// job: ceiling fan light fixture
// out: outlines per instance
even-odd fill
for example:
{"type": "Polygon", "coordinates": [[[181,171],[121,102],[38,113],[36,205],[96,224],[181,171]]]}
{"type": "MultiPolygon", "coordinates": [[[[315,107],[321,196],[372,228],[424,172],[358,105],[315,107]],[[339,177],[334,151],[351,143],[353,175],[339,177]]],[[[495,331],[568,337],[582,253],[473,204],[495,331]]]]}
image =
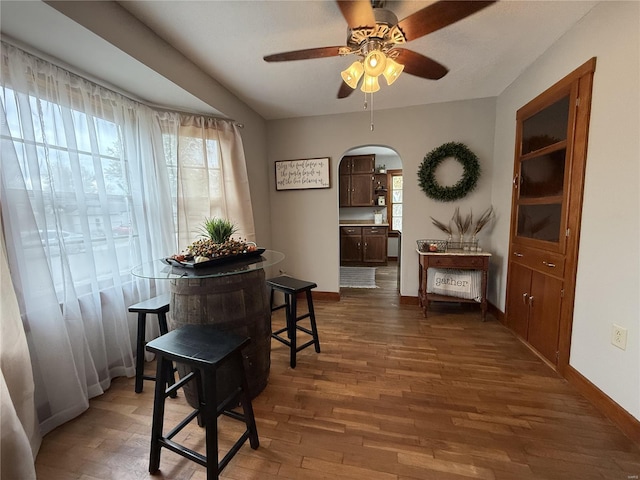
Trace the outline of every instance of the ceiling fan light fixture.
{"type": "Polygon", "coordinates": [[[346,84],[353,89],[356,89],[360,79],[364,73],[364,67],[360,61],[355,61],[348,68],[341,72],[342,78],[346,84]]]}
{"type": "Polygon", "coordinates": [[[365,93],[372,93],[376,92],[380,90],[380,88],[377,76],[371,76],[365,73],[363,82],[361,87],[361,91],[365,93]]]}
{"type": "Polygon", "coordinates": [[[383,73],[386,67],[387,58],[385,54],[381,51],[376,49],[372,51],[367,54],[364,60],[364,70],[366,74],[372,77],[376,77],[383,73]]]}
{"type": "Polygon", "coordinates": [[[383,74],[386,80],[388,85],[391,85],[400,75],[404,69],[404,65],[400,64],[396,62],[391,58],[387,58],[385,70],[384,69],[383,74]]]}

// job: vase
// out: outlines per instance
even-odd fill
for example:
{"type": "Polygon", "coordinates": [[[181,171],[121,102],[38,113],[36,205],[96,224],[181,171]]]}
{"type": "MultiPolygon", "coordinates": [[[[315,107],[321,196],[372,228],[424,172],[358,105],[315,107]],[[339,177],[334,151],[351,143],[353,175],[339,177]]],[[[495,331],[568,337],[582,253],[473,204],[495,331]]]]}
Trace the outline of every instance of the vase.
{"type": "Polygon", "coordinates": [[[470,250],[475,252],[476,251],[478,250],[478,243],[477,236],[474,234],[473,234],[471,239],[470,246],[470,250]]]}

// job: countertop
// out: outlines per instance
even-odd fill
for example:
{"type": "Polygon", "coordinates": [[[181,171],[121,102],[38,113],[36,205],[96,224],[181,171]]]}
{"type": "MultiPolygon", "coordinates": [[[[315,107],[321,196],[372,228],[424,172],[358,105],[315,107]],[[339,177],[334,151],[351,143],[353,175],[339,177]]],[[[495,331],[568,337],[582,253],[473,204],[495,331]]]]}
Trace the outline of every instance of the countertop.
{"type": "Polygon", "coordinates": [[[379,227],[388,227],[389,225],[390,224],[386,223],[377,224],[370,220],[350,220],[346,221],[340,221],[339,225],[342,226],[356,226],[379,227]]]}

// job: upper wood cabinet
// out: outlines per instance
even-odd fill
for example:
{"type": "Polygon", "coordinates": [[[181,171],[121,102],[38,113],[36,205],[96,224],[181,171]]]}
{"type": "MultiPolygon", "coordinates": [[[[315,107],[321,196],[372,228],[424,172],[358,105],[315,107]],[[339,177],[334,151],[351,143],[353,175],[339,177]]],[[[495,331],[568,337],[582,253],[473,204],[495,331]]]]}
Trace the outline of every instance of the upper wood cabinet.
{"type": "Polygon", "coordinates": [[[373,197],[374,179],[373,175],[375,167],[375,155],[360,155],[356,156],[344,156],[339,167],[339,191],[340,207],[373,206],[373,197]]]}
{"type": "Polygon", "coordinates": [[[577,88],[568,87],[563,91],[559,91],[549,100],[540,105],[531,104],[519,111],[517,117],[518,133],[518,142],[514,172],[514,200],[513,211],[516,217],[512,233],[514,242],[555,251],[564,251],[566,233],[568,198],[564,194],[567,189],[570,176],[571,148],[573,131],[568,128],[575,121],[574,108],[577,98],[577,88]]]}
{"type": "Polygon", "coordinates": [[[517,111],[516,119],[516,143],[514,165],[510,242],[507,281],[506,324],[562,372],[568,367],[577,263],[592,86],[596,58],[590,60],[517,111]]]}
{"type": "Polygon", "coordinates": [[[346,174],[373,174],[375,169],[375,155],[371,154],[372,155],[365,155],[347,156],[343,157],[339,167],[339,172],[341,175],[346,174]]]}

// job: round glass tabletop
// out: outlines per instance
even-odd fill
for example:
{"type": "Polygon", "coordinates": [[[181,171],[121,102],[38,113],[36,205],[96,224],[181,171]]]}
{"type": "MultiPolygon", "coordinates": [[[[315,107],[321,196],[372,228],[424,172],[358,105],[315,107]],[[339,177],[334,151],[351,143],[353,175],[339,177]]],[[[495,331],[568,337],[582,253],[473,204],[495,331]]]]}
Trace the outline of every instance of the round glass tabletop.
{"type": "Polygon", "coordinates": [[[266,250],[259,255],[244,258],[222,259],[216,262],[209,262],[205,265],[199,265],[180,266],[169,263],[164,259],[144,263],[135,267],[131,270],[132,275],[143,278],[156,279],[199,278],[205,278],[220,277],[237,274],[245,273],[266,268],[282,261],[286,257],[283,253],[271,250],[266,250]]]}

